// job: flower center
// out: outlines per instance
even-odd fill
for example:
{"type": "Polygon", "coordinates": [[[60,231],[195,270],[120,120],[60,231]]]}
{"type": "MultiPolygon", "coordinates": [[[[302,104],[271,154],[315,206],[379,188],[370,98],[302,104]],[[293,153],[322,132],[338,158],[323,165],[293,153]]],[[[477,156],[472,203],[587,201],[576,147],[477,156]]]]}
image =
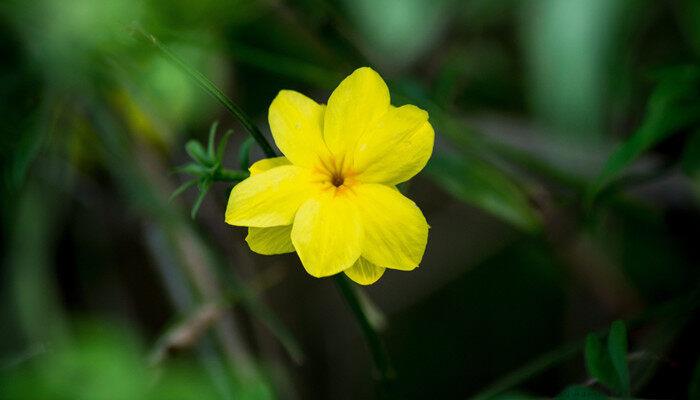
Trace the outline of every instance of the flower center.
{"type": "Polygon", "coordinates": [[[344,178],[341,173],[335,172],[337,173],[333,173],[331,179],[332,184],[336,187],[338,187],[342,186],[344,182],[344,178]]]}

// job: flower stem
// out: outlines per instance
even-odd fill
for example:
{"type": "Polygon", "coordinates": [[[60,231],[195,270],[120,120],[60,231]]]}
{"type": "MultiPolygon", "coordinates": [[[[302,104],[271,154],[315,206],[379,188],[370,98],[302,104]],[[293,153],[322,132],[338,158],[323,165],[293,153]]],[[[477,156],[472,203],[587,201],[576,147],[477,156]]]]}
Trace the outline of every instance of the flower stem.
{"type": "Polygon", "coordinates": [[[392,366],[388,353],[380,336],[369,320],[368,315],[352,283],[346,278],[344,274],[337,274],[334,278],[338,289],[345,299],[360,327],[366,342],[369,348],[376,371],[384,393],[386,395],[390,388],[391,383],[395,377],[395,372],[392,366]]]}

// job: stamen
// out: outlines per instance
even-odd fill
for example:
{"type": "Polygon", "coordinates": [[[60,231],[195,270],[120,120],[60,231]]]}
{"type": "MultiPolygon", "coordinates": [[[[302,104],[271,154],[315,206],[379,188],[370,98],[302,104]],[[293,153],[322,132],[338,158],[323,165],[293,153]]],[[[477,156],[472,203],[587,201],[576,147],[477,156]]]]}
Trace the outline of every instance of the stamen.
{"type": "Polygon", "coordinates": [[[332,183],[335,187],[339,187],[343,185],[344,181],[344,177],[339,173],[334,173],[332,176],[332,183]]]}

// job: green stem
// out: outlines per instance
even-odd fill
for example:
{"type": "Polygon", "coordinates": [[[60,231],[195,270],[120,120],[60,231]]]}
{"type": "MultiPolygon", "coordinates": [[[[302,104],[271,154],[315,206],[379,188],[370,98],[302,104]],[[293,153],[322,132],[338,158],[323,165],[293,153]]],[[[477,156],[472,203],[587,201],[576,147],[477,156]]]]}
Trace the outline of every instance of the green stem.
{"type": "Polygon", "coordinates": [[[139,28],[135,28],[133,32],[137,33],[149,43],[162,52],[168,59],[181,69],[188,75],[203,89],[224,105],[241,123],[244,127],[256,141],[267,157],[276,157],[277,155],[271,145],[252,121],[245,113],[242,109],[229,98],[212,82],[205,76],[195,69],[189,66],[164,45],[153,35],[139,28]]]}
{"type": "Polygon", "coordinates": [[[375,367],[384,390],[386,391],[389,385],[394,378],[395,374],[387,351],[378,333],[370,322],[367,312],[364,309],[356,291],[351,282],[346,278],[344,274],[338,274],[334,277],[338,289],[345,299],[355,318],[358,322],[370,351],[375,367]]]}

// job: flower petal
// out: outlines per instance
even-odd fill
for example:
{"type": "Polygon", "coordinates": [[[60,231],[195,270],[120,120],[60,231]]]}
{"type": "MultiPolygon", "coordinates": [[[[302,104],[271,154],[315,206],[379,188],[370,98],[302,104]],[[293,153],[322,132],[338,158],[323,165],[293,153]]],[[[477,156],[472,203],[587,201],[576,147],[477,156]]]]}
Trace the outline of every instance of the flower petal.
{"type": "Polygon", "coordinates": [[[385,268],[377,266],[368,261],[360,256],[353,266],[344,271],[347,276],[356,283],[363,285],[369,285],[374,283],[383,275],[385,268]]]}
{"type": "Polygon", "coordinates": [[[362,221],[364,232],[362,251],[362,256],[374,264],[394,269],[411,270],[419,265],[425,250],[429,227],[421,211],[414,202],[404,196],[395,188],[379,184],[360,184],[353,188],[356,195],[356,202],[362,221]]]}
{"type": "Polygon", "coordinates": [[[286,157],[274,157],[270,158],[262,159],[254,163],[249,167],[249,171],[251,175],[255,175],[269,170],[275,167],[291,164],[286,157]]]}
{"type": "MultiPolygon", "coordinates": [[[[278,226],[262,228],[256,227],[249,227],[246,239],[251,250],[259,254],[270,255],[290,253],[295,251],[291,241],[291,225],[285,225],[283,226],[278,226]]],[[[262,159],[252,164],[249,168],[251,176],[260,174],[278,166],[290,165],[289,160],[285,157],[276,157],[270,158],[262,159]]]]}
{"type": "Polygon", "coordinates": [[[227,224],[242,226],[267,227],[285,225],[289,225],[293,222],[295,214],[299,207],[317,188],[311,181],[308,170],[298,167],[289,165],[276,167],[269,170],[249,177],[235,186],[231,192],[227,206],[225,219],[227,224]]]}
{"type": "Polygon", "coordinates": [[[406,181],[415,175],[425,166],[432,152],[434,140],[434,134],[431,124],[427,122],[428,116],[427,112],[410,104],[398,108],[393,107],[371,128],[359,139],[353,158],[353,168],[358,174],[357,179],[363,182],[383,183],[393,185],[406,181]]]}
{"type": "Polygon", "coordinates": [[[380,76],[372,69],[364,67],[356,70],[349,76],[343,80],[330,96],[324,119],[324,127],[323,134],[326,145],[335,158],[341,160],[353,150],[356,143],[361,135],[387,112],[390,104],[390,96],[387,86],[380,76]]]}
{"type": "Polygon", "coordinates": [[[275,143],[292,164],[300,166],[310,167],[317,164],[319,157],[328,157],[328,150],[323,140],[322,131],[325,107],[297,92],[288,90],[281,90],[269,107],[268,120],[275,143]]]}
{"type": "Polygon", "coordinates": [[[310,274],[316,277],[329,276],[340,272],[352,266],[360,256],[362,231],[360,220],[356,208],[350,198],[351,194],[346,191],[332,189],[325,191],[319,195],[306,201],[299,209],[294,220],[291,236],[292,241],[305,269],[310,274]]]}
{"type": "Polygon", "coordinates": [[[250,227],[246,239],[251,250],[257,253],[265,255],[270,255],[290,253],[295,251],[290,237],[292,228],[292,225],[269,227],[264,228],[250,227]]]}

